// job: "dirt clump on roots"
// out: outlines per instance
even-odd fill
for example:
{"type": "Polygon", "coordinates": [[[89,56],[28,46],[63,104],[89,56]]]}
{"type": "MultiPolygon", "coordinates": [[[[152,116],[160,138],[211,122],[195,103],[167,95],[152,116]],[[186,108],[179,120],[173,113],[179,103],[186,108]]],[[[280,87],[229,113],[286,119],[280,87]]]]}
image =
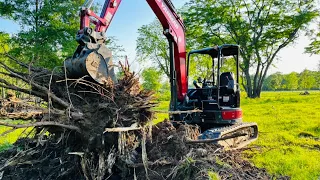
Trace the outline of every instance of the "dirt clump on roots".
{"type": "Polygon", "coordinates": [[[137,179],[184,179],[192,180],[219,179],[285,179],[291,179],[287,176],[277,176],[268,174],[265,169],[258,168],[249,162],[241,158],[242,150],[225,151],[218,144],[191,144],[185,143],[189,140],[195,140],[199,134],[199,130],[197,126],[183,124],[176,128],[168,121],[165,121],[153,127],[152,142],[147,143],[148,170],[146,171],[144,165],[143,168],[141,163],[134,167],[137,175],[137,179]]]}
{"type": "MultiPolygon", "coordinates": [[[[199,134],[199,128],[195,126],[182,124],[177,128],[167,121],[153,126],[154,112],[150,109],[156,105],[151,91],[142,90],[139,83],[139,78],[135,73],[130,71],[129,66],[120,64],[121,75],[116,85],[110,80],[103,85],[97,84],[84,77],[77,79],[66,78],[65,68],[50,70],[25,64],[7,54],[8,59],[20,66],[19,71],[0,61],[1,77],[7,78],[0,78],[0,87],[30,95],[32,100],[28,99],[21,100],[13,96],[0,100],[0,125],[11,127],[1,135],[9,134],[17,129],[24,129],[18,141],[9,149],[0,153],[0,179],[4,180],[75,179],[80,180],[125,179],[215,179],[269,179],[274,177],[267,174],[265,170],[257,168],[240,158],[240,152],[224,152],[221,147],[211,144],[187,144],[187,140],[196,140],[199,134]],[[33,103],[36,98],[42,99],[43,103],[33,103]],[[21,81],[23,85],[16,86],[13,82],[21,81]]],[[[285,180],[288,177],[277,177],[285,180]]]]}

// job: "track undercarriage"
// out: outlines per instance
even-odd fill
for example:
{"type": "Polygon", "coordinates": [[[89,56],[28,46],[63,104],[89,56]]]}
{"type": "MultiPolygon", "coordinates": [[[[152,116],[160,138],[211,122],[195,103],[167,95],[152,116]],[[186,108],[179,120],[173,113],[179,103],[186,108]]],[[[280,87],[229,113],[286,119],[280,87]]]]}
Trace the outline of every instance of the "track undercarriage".
{"type": "Polygon", "coordinates": [[[246,146],[256,140],[257,140],[258,136],[258,127],[256,123],[239,123],[237,124],[231,125],[224,127],[215,128],[209,129],[203,132],[199,138],[199,139],[207,141],[215,139],[219,141],[214,141],[214,143],[218,144],[224,147],[224,149],[229,150],[233,150],[242,148],[246,146]]]}

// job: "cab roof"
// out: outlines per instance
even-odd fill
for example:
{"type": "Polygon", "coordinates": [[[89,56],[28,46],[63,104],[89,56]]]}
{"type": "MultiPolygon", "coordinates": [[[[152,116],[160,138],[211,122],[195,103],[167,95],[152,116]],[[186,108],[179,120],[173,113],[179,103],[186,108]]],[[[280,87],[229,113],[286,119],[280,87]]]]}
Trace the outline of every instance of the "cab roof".
{"type": "Polygon", "coordinates": [[[212,47],[210,48],[206,48],[198,50],[193,50],[188,53],[191,54],[207,54],[213,57],[217,57],[218,55],[219,50],[221,50],[222,55],[225,56],[229,56],[238,55],[238,50],[239,52],[240,47],[239,45],[229,44],[224,44],[224,45],[212,47]]]}

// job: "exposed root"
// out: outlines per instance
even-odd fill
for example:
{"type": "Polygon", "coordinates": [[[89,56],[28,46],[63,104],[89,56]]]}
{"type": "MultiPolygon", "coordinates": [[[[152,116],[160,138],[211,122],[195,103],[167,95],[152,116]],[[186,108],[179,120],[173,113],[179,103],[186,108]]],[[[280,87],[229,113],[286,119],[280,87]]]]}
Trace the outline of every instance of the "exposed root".
{"type": "Polygon", "coordinates": [[[6,54],[10,61],[14,62],[22,68],[20,72],[1,61],[0,66],[1,73],[0,86],[31,95],[36,96],[44,101],[41,106],[37,106],[32,102],[17,99],[13,96],[0,100],[0,125],[12,128],[2,134],[10,133],[20,128],[34,127],[24,138],[20,138],[11,149],[0,153],[0,178],[5,179],[25,180],[34,179],[76,179],[81,180],[126,179],[209,179],[208,171],[213,172],[223,179],[268,179],[272,178],[263,170],[256,168],[249,163],[240,159],[236,152],[223,152],[221,148],[212,143],[200,144],[196,143],[190,144],[185,142],[194,142],[200,134],[198,126],[181,125],[177,130],[168,120],[153,127],[149,126],[155,115],[150,109],[157,105],[153,101],[153,92],[142,90],[139,83],[139,79],[135,73],[129,71],[129,65],[120,63],[123,76],[118,79],[118,83],[114,84],[110,79],[103,85],[97,84],[84,77],[77,79],[67,79],[64,67],[57,68],[53,71],[23,63],[10,55],[6,54]],[[14,82],[23,82],[23,85],[17,86],[14,82]]]}
{"type": "Polygon", "coordinates": [[[76,126],[61,124],[61,123],[45,121],[33,123],[27,124],[14,124],[3,122],[0,121],[0,125],[6,126],[8,127],[12,127],[17,129],[19,128],[36,127],[53,126],[55,126],[70,130],[73,130],[78,132],[81,133],[81,132],[80,128],[76,127],[76,126]]]}

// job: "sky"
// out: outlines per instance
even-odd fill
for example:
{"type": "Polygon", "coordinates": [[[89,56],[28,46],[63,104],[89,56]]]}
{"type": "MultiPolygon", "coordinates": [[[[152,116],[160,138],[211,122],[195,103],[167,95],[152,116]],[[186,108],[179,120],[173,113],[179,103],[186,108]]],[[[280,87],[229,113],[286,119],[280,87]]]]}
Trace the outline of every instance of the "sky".
{"type": "MultiPolygon", "coordinates": [[[[153,21],[156,17],[146,1],[142,0],[123,0],[107,32],[107,36],[115,36],[118,40],[118,44],[123,46],[125,50],[124,55],[127,55],[129,60],[133,65],[133,66],[137,71],[142,67],[135,59],[136,54],[135,51],[136,44],[136,40],[138,36],[138,28],[153,21]]],[[[300,72],[306,69],[312,70],[316,70],[317,65],[320,60],[320,55],[315,55],[311,56],[304,53],[304,47],[308,45],[311,41],[306,37],[300,36],[295,44],[280,51],[278,59],[280,59],[276,61],[276,67],[271,68],[268,74],[276,72],[289,73],[293,71],[300,72]]],[[[10,33],[18,33],[20,26],[11,21],[0,18],[0,31],[4,31],[10,33]]],[[[186,1],[186,0],[174,0],[173,3],[179,9],[186,1]]],[[[97,0],[98,3],[103,4],[104,0],[97,0]]]]}

